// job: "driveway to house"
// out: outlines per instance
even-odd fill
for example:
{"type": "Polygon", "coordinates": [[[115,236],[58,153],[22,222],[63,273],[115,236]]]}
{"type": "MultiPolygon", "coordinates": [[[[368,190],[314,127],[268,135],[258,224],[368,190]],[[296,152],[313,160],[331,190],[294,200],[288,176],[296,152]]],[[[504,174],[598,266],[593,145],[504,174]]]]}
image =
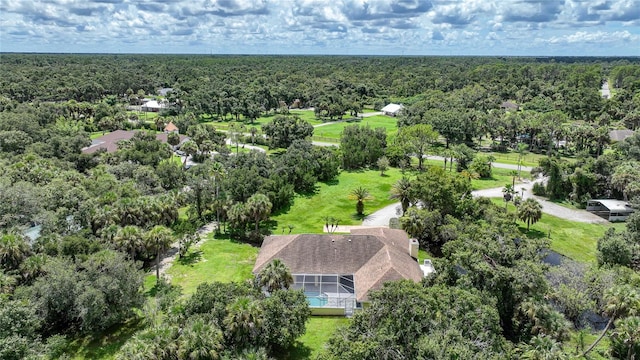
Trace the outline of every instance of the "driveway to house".
{"type": "MultiPolygon", "coordinates": [[[[518,170],[518,166],[514,164],[507,164],[503,163],[493,162],[492,165],[493,167],[498,168],[514,170],[518,170]]],[[[431,160],[435,160],[444,161],[444,157],[433,155],[428,155],[424,158],[431,160]]],[[[532,169],[532,167],[526,166],[522,166],[520,167],[521,171],[530,172],[532,169]]]]}
{"type": "MultiPolygon", "coordinates": [[[[609,223],[606,220],[585,210],[576,210],[564,207],[532,194],[532,187],[535,182],[544,182],[545,178],[540,178],[534,181],[526,181],[522,183],[516,184],[515,189],[524,199],[529,198],[534,198],[541,204],[543,213],[555,216],[566,220],[587,223],[609,223]]],[[[400,216],[401,210],[401,205],[399,202],[381,209],[367,216],[362,223],[363,226],[388,226],[391,218],[400,216]]],[[[503,198],[502,187],[496,188],[472,191],[474,197],[503,198]]],[[[500,164],[504,166],[509,164],[500,164]]]]}
{"type": "MultiPolygon", "coordinates": [[[[261,152],[266,152],[266,150],[260,147],[247,144],[239,143],[238,146],[242,148],[250,149],[251,150],[255,150],[261,152]]],[[[233,143],[232,143],[231,139],[227,138],[226,141],[227,144],[233,146],[237,146],[233,143]]]]}

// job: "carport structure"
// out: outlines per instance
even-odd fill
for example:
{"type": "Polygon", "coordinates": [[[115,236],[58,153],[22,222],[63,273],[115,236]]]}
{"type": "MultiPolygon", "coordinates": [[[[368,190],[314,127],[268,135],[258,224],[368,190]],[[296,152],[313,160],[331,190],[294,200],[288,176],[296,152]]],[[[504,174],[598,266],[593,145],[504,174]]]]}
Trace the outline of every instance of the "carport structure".
{"type": "Polygon", "coordinates": [[[614,199],[593,199],[588,201],[586,210],[604,218],[611,222],[625,221],[634,210],[628,202],[614,199]]]}

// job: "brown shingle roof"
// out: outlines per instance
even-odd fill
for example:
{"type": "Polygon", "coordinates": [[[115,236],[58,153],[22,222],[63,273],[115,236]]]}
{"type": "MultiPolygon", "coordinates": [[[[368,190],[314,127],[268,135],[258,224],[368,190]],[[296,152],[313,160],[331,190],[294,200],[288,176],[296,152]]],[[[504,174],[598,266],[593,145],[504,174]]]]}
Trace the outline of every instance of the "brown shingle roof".
{"type": "MultiPolygon", "coordinates": [[[[109,153],[117,151],[119,141],[130,140],[137,131],[117,130],[97,138],[93,140],[91,145],[82,149],[82,152],[86,154],[90,154],[104,148],[109,153]]],[[[168,142],[168,133],[156,133],[156,139],[164,143],[168,142]]],[[[180,143],[183,143],[188,137],[184,135],[179,135],[180,139],[180,143]]]]}
{"type": "Polygon", "coordinates": [[[171,122],[170,122],[165,126],[164,131],[167,132],[171,132],[178,131],[178,129],[176,125],[175,125],[171,122]]]}
{"type": "Polygon", "coordinates": [[[88,147],[82,149],[82,152],[88,154],[93,153],[101,149],[104,149],[108,152],[114,152],[118,149],[117,143],[120,141],[127,140],[131,139],[134,135],[135,131],[117,130],[92,140],[92,144],[88,147]]]}
{"type": "Polygon", "coordinates": [[[277,258],[284,262],[290,269],[293,274],[354,274],[354,280],[356,284],[356,297],[358,301],[367,301],[369,291],[380,288],[384,282],[392,280],[409,279],[419,282],[423,275],[418,263],[409,254],[409,239],[404,231],[384,228],[353,229],[350,235],[333,235],[309,234],[278,236],[270,236],[265,238],[252,272],[257,273],[269,262],[277,258]]]}

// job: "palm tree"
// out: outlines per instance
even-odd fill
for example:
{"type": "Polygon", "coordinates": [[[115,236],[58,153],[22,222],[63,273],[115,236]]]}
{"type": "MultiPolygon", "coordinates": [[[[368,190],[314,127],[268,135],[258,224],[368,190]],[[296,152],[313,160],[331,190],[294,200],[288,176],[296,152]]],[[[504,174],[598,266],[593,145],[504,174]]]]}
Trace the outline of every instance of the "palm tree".
{"type": "Polygon", "coordinates": [[[522,202],[518,208],[517,213],[518,218],[523,221],[527,222],[527,231],[529,231],[531,224],[534,224],[541,219],[542,213],[542,207],[539,202],[532,198],[528,198],[522,202]]]}
{"type": "Polygon", "coordinates": [[[294,281],[291,273],[288,267],[279,259],[274,259],[261,270],[258,276],[258,282],[261,287],[266,287],[269,293],[273,292],[280,289],[288,289],[294,281]]]}
{"type": "Polygon", "coordinates": [[[0,294],[8,294],[12,292],[14,288],[17,283],[17,281],[15,277],[7,274],[1,269],[0,270],[0,294]]]}
{"type": "Polygon", "coordinates": [[[569,358],[563,350],[562,344],[547,336],[542,335],[533,337],[529,345],[522,348],[523,352],[520,358],[528,360],[561,360],[569,358]]]}
{"type": "Polygon", "coordinates": [[[507,211],[507,208],[508,202],[512,200],[515,193],[515,190],[511,184],[506,184],[502,191],[504,195],[503,194],[503,198],[505,202],[505,211],[507,211]]]}
{"type": "Polygon", "coordinates": [[[180,142],[180,138],[177,132],[171,132],[167,134],[167,141],[169,145],[171,145],[175,150],[175,146],[177,146],[180,142]]]}
{"type": "Polygon", "coordinates": [[[236,344],[252,343],[260,333],[260,329],[262,326],[263,320],[262,316],[263,312],[258,303],[245,295],[236,299],[237,300],[227,306],[227,315],[223,321],[224,326],[226,329],[228,337],[236,344]]]}
{"type": "Polygon", "coordinates": [[[522,167],[522,161],[527,152],[527,150],[528,146],[524,143],[519,143],[516,150],[518,154],[518,170],[517,168],[518,177],[520,178],[521,171],[522,167]]]}
{"type": "Polygon", "coordinates": [[[636,315],[640,313],[640,292],[637,288],[626,284],[608,289],[605,293],[604,298],[605,303],[604,308],[604,314],[610,317],[608,322],[601,334],[582,355],[584,357],[599,343],[616,319],[623,316],[630,315],[636,315]]]}
{"type": "Polygon", "coordinates": [[[129,254],[131,260],[135,259],[135,256],[138,250],[142,247],[143,241],[143,233],[141,229],[136,226],[126,226],[119,229],[113,239],[115,244],[118,249],[129,254]]]}
{"type": "Polygon", "coordinates": [[[513,169],[510,173],[510,174],[512,178],[512,186],[514,189],[515,191],[515,181],[517,176],[518,178],[518,172],[514,170],[513,169]]]}
{"type": "Polygon", "coordinates": [[[191,156],[195,155],[198,151],[198,147],[196,143],[192,141],[187,141],[182,145],[180,149],[185,153],[185,158],[183,164],[183,168],[187,169],[186,168],[186,163],[189,156],[191,156]]]}
{"type": "Polygon", "coordinates": [[[259,225],[260,221],[266,218],[270,215],[271,211],[272,205],[268,197],[264,194],[256,193],[249,198],[246,203],[246,208],[247,212],[251,218],[255,221],[255,232],[257,233],[259,230],[259,225]]]}
{"type": "Polygon", "coordinates": [[[258,133],[258,129],[256,127],[252,126],[249,130],[251,135],[252,143],[252,145],[255,145],[255,138],[258,133]]]}
{"type": "Polygon", "coordinates": [[[219,201],[219,184],[222,179],[226,174],[226,170],[223,165],[219,162],[214,162],[211,166],[211,174],[213,178],[215,186],[215,201],[216,213],[217,229],[219,232],[220,224],[220,209],[222,205],[219,201]]]}
{"type": "Polygon", "coordinates": [[[34,279],[43,273],[44,269],[47,259],[47,255],[43,254],[35,254],[25,259],[20,265],[20,273],[26,283],[34,279]]]}
{"type": "Polygon", "coordinates": [[[356,207],[356,211],[359,216],[362,216],[364,212],[364,201],[371,199],[370,193],[365,187],[360,186],[351,191],[350,195],[350,199],[357,201],[356,207]]]}
{"type": "Polygon", "coordinates": [[[616,322],[615,330],[611,335],[611,348],[613,356],[618,359],[633,359],[640,356],[640,317],[636,316],[630,316],[616,322]]]}
{"type": "Polygon", "coordinates": [[[160,281],[160,258],[162,253],[170,246],[174,239],[173,236],[173,232],[169,229],[163,226],[157,225],[145,234],[145,243],[147,250],[155,251],[156,255],[156,275],[157,283],[161,282],[160,281]]]}
{"type": "Polygon", "coordinates": [[[222,331],[215,326],[201,318],[197,318],[185,327],[178,339],[178,349],[177,353],[179,359],[200,360],[210,360],[219,359],[223,348],[223,336],[222,331]]]}
{"type": "Polygon", "coordinates": [[[399,200],[401,204],[402,208],[403,214],[405,213],[412,202],[413,198],[411,185],[411,181],[406,177],[404,176],[392,185],[390,198],[399,200]]]}
{"type": "Polygon", "coordinates": [[[422,218],[421,210],[415,207],[412,207],[400,218],[400,222],[402,226],[402,229],[406,231],[411,237],[417,238],[422,237],[425,231],[426,226],[423,216],[422,218]]]}
{"type": "Polygon", "coordinates": [[[0,235],[0,265],[9,270],[17,269],[26,256],[30,253],[30,248],[25,238],[19,234],[11,233],[0,235]]]}

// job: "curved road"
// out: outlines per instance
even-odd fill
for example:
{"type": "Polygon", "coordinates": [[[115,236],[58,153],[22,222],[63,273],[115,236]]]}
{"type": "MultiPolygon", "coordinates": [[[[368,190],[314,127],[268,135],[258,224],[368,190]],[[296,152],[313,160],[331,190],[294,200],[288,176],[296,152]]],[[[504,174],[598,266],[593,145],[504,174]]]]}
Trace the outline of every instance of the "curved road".
{"type": "MultiPolygon", "coordinates": [[[[529,198],[534,198],[541,204],[543,213],[555,216],[566,220],[589,223],[608,223],[605,219],[584,210],[576,210],[564,207],[532,194],[532,189],[534,182],[540,182],[544,181],[544,179],[538,179],[533,182],[527,181],[516,185],[516,189],[524,199],[529,198]]],[[[363,226],[388,226],[390,218],[399,217],[401,204],[398,202],[377,211],[367,216],[362,223],[363,226]]],[[[502,187],[496,188],[473,191],[472,194],[475,197],[503,198],[502,187]]],[[[507,164],[496,164],[493,166],[502,165],[509,165],[507,164]]]]}

